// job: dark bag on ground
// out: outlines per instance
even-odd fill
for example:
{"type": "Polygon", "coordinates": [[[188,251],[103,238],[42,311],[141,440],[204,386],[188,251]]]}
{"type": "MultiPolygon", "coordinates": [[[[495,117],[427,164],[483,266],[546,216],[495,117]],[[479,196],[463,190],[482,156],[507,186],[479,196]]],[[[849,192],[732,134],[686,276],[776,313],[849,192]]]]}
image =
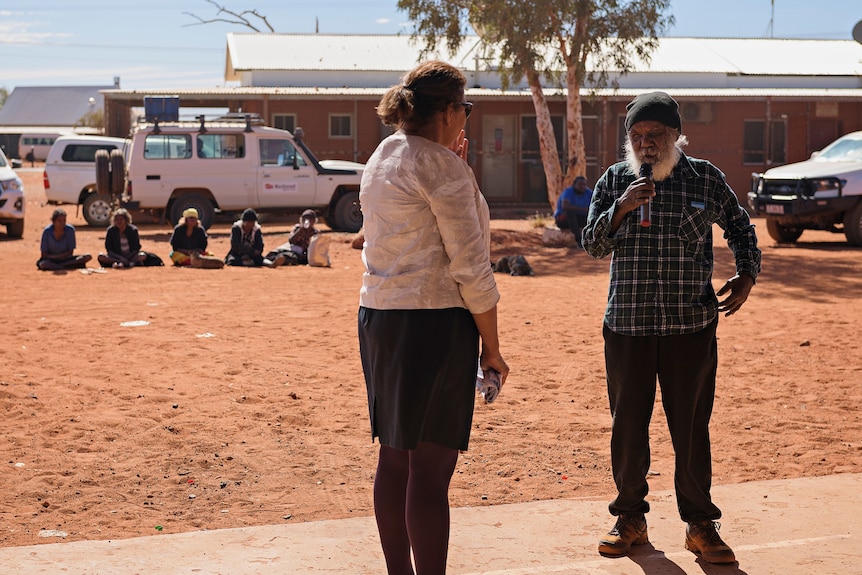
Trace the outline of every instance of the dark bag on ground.
{"type": "Polygon", "coordinates": [[[288,249],[278,249],[278,248],[266,254],[266,259],[273,261],[280,255],[285,256],[285,261],[283,265],[287,266],[294,265],[299,265],[305,263],[305,262],[300,261],[300,256],[296,253],[288,249]]]}
{"type": "Polygon", "coordinates": [[[164,266],[163,260],[157,255],[153,253],[149,252],[144,252],[146,256],[142,263],[143,266],[164,266]]]}

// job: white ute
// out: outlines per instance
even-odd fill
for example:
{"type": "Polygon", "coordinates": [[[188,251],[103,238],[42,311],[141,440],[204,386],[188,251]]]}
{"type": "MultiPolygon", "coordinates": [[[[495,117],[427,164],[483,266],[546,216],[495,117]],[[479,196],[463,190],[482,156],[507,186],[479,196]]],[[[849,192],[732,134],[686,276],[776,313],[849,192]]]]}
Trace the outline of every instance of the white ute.
{"type": "Polygon", "coordinates": [[[212,224],[216,211],[239,211],[251,207],[260,212],[281,212],[311,208],[320,212],[334,230],[356,232],[362,227],[362,216],[358,201],[359,184],[364,165],[340,160],[318,160],[302,140],[301,128],[296,129],[296,133],[254,124],[249,116],[243,121],[156,122],[140,124],[134,131],[127,161],[127,172],[123,198],[128,207],[152,211],[165,216],[175,225],[185,209],[195,207],[205,228],[212,224]]]}
{"type": "Polygon", "coordinates": [[[109,153],[118,149],[121,154],[128,144],[128,140],[111,137],[78,135],[58,137],[49,152],[45,165],[43,179],[47,202],[55,205],[70,204],[83,206],[83,216],[90,226],[105,227],[109,224],[112,206],[110,194],[97,194],[97,181],[95,167],[95,158],[97,151],[104,150],[109,153]]]}
{"type": "Polygon", "coordinates": [[[755,213],[765,217],[769,235],[778,242],[796,242],[805,229],[826,230],[844,234],[851,245],[862,246],[862,131],[857,131],[843,136],[812,156],[809,160],[770,169],[761,174],[752,174],[752,188],[748,195],[749,203],[755,213]]]}

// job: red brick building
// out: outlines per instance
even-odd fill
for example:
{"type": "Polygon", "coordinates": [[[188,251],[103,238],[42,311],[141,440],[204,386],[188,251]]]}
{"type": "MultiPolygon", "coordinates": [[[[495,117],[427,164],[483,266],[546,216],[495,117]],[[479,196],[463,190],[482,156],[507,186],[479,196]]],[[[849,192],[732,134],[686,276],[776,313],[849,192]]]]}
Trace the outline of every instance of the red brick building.
{"type": "MultiPolygon", "coordinates": [[[[594,182],[605,168],[620,158],[626,104],[638,93],[660,89],[668,92],[680,102],[689,155],[710,159],[725,172],[732,187],[743,200],[753,172],[803,159],[844,133],[862,129],[862,45],[852,41],[664,38],[648,64],[642,62],[633,73],[618,77],[619,89],[582,90],[583,114],[589,181],[594,182]]],[[[419,47],[405,36],[228,34],[225,78],[227,86],[208,90],[105,90],[106,131],[110,135],[126,136],[131,128],[131,112],[142,105],[144,96],[178,94],[182,108],[210,107],[261,115],[269,125],[290,129],[301,126],[309,143],[321,158],[338,158],[364,162],[389,130],[378,121],[374,109],[384,91],[419,60],[419,47]]],[[[467,99],[476,104],[467,126],[471,147],[470,162],[490,203],[548,205],[536,134],[535,114],[529,90],[523,83],[504,90],[492,62],[482,57],[478,38],[470,38],[459,53],[437,55],[462,68],[468,79],[467,99]]],[[[548,82],[546,92],[561,149],[564,144],[565,90],[548,82]]]]}

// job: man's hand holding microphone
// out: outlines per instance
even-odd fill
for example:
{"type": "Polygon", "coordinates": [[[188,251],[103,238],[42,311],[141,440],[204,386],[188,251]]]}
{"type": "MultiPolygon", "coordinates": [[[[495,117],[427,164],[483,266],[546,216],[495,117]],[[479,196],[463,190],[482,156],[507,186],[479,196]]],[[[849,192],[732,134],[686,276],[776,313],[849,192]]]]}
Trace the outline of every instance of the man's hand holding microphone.
{"type": "Polygon", "coordinates": [[[640,166],[639,178],[631,183],[617,201],[618,206],[611,227],[611,232],[615,233],[619,228],[625,215],[640,208],[640,226],[645,227],[651,226],[650,209],[650,201],[656,194],[654,182],[652,178],[653,168],[651,164],[645,163],[640,166]]]}

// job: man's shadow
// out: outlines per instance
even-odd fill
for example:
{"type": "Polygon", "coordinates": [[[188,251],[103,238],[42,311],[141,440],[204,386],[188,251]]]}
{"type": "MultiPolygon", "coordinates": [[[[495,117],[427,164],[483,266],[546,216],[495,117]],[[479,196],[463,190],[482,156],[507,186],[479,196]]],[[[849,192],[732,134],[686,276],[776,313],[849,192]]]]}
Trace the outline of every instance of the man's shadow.
{"type": "MultiPolygon", "coordinates": [[[[650,542],[643,545],[633,546],[627,557],[641,568],[645,575],[686,575],[686,571],[682,569],[679,565],[665,555],[664,551],[658,550],[650,542]]],[[[739,563],[716,565],[704,561],[701,557],[697,557],[696,562],[706,575],[749,575],[739,567],[739,563]]]]}

